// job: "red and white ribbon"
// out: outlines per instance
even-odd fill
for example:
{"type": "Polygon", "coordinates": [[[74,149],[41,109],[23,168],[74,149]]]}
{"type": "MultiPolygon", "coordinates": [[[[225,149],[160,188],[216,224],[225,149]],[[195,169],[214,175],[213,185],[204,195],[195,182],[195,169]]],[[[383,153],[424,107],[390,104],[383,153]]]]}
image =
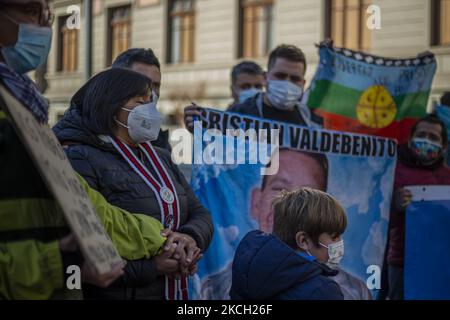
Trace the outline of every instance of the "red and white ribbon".
{"type": "MultiPolygon", "coordinates": [[[[157,154],[151,144],[147,142],[139,144],[140,149],[146,157],[156,172],[157,178],[153,176],[146,166],[141,162],[128,145],[115,138],[110,137],[110,141],[135,172],[137,173],[154,193],[159,205],[161,214],[161,222],[165,228],[169,228],[174,231],[178,229],[180,225],[180,205],[176,190],[173,182],[165,167],[157,154]]],[[[171,279],[166,276],[165,282],[165,294],[167,300],[189,300],[187,278],[183,278],[180,280],[171,279]]]]}

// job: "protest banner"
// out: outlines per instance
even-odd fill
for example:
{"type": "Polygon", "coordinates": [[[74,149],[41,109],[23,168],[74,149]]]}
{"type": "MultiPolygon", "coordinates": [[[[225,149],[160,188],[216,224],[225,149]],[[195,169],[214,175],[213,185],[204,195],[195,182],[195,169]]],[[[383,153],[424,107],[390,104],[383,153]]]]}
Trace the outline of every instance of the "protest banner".
{"type": "Polygon", "coordinates": [[[319,48],[320,61],[311,85],[307,105],[324,119],[324,128],[328,129],[354,132],[387,137],[396,138],[400,144],[406,142],[413,124],[421,117],[425,115],[430,91],[436,68],[436,61],[433,54],[425,54],[415,58],[407,59],[394,59],[375,56],[343,48],[334,48],[323,43],[319,48]]]}
{"type": "MultiPolygon", "coordinates": [[[[396,142],[389,139],[358,134],[309,128],[252,117],[209,109],[202,109],[202,131],[212,128],[219,132],[226,132],[227,128],[247,130],[257,128],[279,129],[279,151],[272,154],[272,160],[277,154],[279,163],[278,173],[263,176],[262,172],[269,167],[269,163],[262,161],[252,163],[202,163],[196,160],[196,149],[205,151],[208,147],[208,142],[194,148],[194,161],[191,184],[198,198],[211,212],[215,228],[213,240],[203,259],[199,263],[199,270],[192,280],[191,290],[194,299],[227,299],[231,283],[231,267],[235,250],[243,236],[249,231],[255,229],[271,232],[273,224],[270,205],[275,196],[282,190],[292,190],[301,186],[307,186],[326,191],[336,197],[346,210],[348,217],[348,227],[343,237],[345,242],[345,255],[341,264],[346,271],[369,285],[370,289],[378,290],[386,241],[396,159],[396,142]]],[[[224,149],[234,153],[243,152],[242,148],[229,149],[225,145],[224,149]]],[[[251,142],[247,141],[244,151],[249,159],[248,153],[252,150],[249,146],[251,142]]],[[[194,144],[201,143],[201,137],[196,137],[194,144]]],[[[225,137],[226,144],[231,138],[225,137]]],[[[242,134],[235,137],[238,141],[242,134]]],[[[202,134],[194,131],[194,135],[202,134]]]]}
{"type": "Polygon", "coordinates": [[[450,300],[450,257],[447,253],[450,240],[449,228],[450,224],[450,186],[405,186],[413,195],[411,204],[407,206],[406,215],[405,246],[404,277],[404,297],[408,300],[450,300]]]}
{"type": "Polygon", "coordinates": [[[85,191],[76,176],[60,144],[48,124],[40,124],[29,111],[2,86],[0,86],[0,102],[2,110],[6,112],[10,118],[17,133],[48,187],[62,211],[67,222],[75,236],[78,244],[85,258],[100,275],[111,271],[114,266],[123,263],[97,215],[85,191]]]}

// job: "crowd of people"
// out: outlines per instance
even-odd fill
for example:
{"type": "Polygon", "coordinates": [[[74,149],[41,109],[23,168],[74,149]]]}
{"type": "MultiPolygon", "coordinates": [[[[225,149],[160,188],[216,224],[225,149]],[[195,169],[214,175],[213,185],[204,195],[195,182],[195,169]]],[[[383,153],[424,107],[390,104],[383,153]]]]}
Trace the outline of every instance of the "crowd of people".
{"type": "MultiPolygon", "coordinates": [[[[211,215],[198,199],[183,174],[171,158],[168,131],[161,130],[162,116],[158,109],[162,79],[160,63],[152,50],[133,48],[119,55],[110,68],[95,75],[74,94],[63,118],[54,126],[53,130],[112,241],[126,264],[100,276],[85,261],[58,205],[42,178],[4,110],[0,112],[0,299],[189,299],[188,278],[196,273],[198,262],[211,243],[214,231],[211,215]],[[65,285],[69,265],[81,265],[83,290],[69,290],[65,285]]],[[[262,230],[249,232],[240,243],[228,272],[231,288],[227,288],[232,299],[372,299],[366,285],[338,267],[344,253],[343,235],[347,226],[346,214],[339,202],[326,192],[328,163],[318,155],[289,150],[280,150],[280,172],[268,177],[252,194],[252,214],[262,230]],[[272,179],[285,175],[286,185],[280,190],[271,188],[272,179]],[[286,171],[283,163],[295,160],[300,170],[294,172],[286,171]],[[273,220],[267,219],[270,210],[274,211],[273,220]]],[[[256,62],[242,61],[231,70],[231,95],[233,102],[227,109],[232,112],[311,127],[322,127],[322,118],[311,112],[304,102],[307,94],[305,87],[306,58],[301,49],[292,45],[280,45],[269,54],[266,73],[256,62]]],[[[416,122],[407,144],[399,146],[385,267],[388,271],[388,299],[402,299],[405,225],[405,209],[411,201],[411,192],[404,186],[421,184],[434,185],[450,185],[450,171],[445,160],[448,143],[446,126],[436,115],[429,115],[416,122]]],[[[46,0],[0,0],[0,83],[42,123],[48,121],[48,103],[25,73],[35,70],[46,61],[51,44],[53,16],[46,0]],[[29,3],[37,5],[37,10],[29,10],[29,3]]],[[[198,105],[192,104],[184,109],[184,124],[192,133],[194,118],[201,115],[198,105]]]]}

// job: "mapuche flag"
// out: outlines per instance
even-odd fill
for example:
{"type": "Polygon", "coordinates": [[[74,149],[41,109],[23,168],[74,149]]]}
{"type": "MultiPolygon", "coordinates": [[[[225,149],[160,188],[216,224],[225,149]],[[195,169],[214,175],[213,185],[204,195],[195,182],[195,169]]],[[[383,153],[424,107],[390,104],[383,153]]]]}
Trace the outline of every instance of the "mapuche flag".
{"type": "Polygon", "coordinates": [[[426,108],[431,87],[436,68],[436,61],[434,55],[430,53],[409,59],[396,59],[384,58],[342,48],[334,48],[330,45],[320,44],[319,49],[320,59],[316,73],[312,81],[307,105],[324,119],[324,127],[328,129],[369,134],[397,139],[400,143],[404,143],[408,139],[411,128],[418,119],[426,114],[426,108]]]}

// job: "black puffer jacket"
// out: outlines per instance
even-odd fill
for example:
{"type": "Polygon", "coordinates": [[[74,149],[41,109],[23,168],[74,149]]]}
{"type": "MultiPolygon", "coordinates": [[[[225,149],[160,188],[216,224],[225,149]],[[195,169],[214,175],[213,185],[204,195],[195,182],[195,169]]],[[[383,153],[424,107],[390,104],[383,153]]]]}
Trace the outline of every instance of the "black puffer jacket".
{"type": "MultiPolygon", "coordinates": [[[[88,130],[84,124],[78,109],[70,108],[53,129],[61,144],[65,145],[66,154],[75,170],[84,177],[91,187],[99,191],[110,203],[133,213],[145,214],[160,220],[160,208],[153,192],[133,170],[110,143],[105,142],[88,130]]],[[[89,286],[82,287],[86,298],[101,299],[164,299],[164,276],[157,277],[153,259],[147,260],[129,261],[125,269],[125,275],[110,287],[105,289],[89,286]]],[[[156,151],[171,177],[177,192],[181,210],[180,227],[177,231],[192,236],[203,251],[209,246],[213,233],[213,227],[210,214],[201,204],[178,168],[171,160],[171,154],[166,150],[155,147],[156,151]]],[[[145,164],[154,175],[156,175],[147,158],[145,164]]]]}

